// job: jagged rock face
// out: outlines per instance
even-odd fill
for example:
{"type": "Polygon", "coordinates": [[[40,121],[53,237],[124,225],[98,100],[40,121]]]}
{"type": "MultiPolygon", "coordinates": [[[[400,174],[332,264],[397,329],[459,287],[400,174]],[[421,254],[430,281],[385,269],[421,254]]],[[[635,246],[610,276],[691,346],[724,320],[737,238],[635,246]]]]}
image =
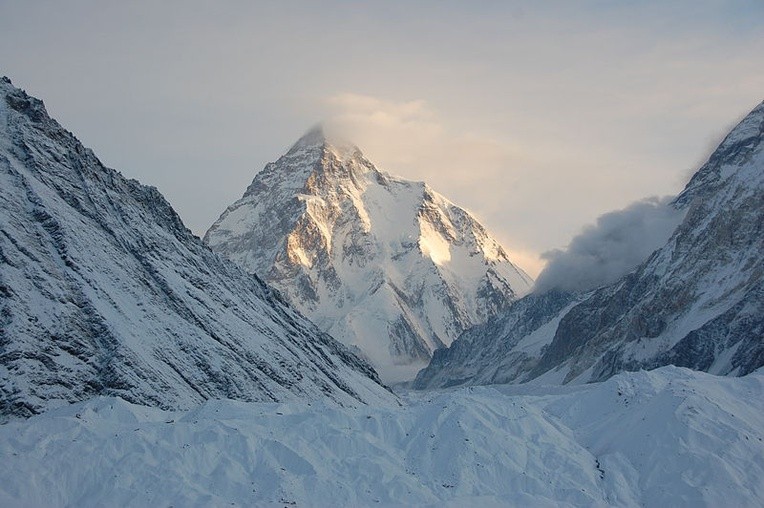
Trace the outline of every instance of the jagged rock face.
{"type": "Polygon", "coordinates": [[[604,379],[620,371],[674,364],[724,375],[745,375],[764,364],[764,210],[764,106],[762,102],[731,132],[674,202],[676,207],[687,209],[687,215],[667,244],[635,271],[617,284],[603,289],[575,308],[564,318],[547,354],[538,366],[539,372],[558,362],[564,354],[569,368],[563,380],[569,381],[578,377],[593,381],[604,379]]]}
{"type": "MultiPolygon", "coordinates": [[[[577,297],[578,304],[547,315],[546,326],[535,327],[539,347],[535,358],[527,359],[521,368],[501,356],[490,356],[475,348],[458,347],[461,338],[417,378],[417,387],[500,381],[582,382],[603,380],[619,372],[672,364],[724,375],[745,375],[764,365],[764,147],[764,106],[762,102],[727,137],[673,203],[676,208],[686,210],[685,218],[668,242],[634,271],[613,284],[577,297]],[[475,364],[467,374],[458,366],[465,363],[475,364]]],[[[504,316],[497,321],[496,332],[481,348],[493,351],[499,343],[523,343],[516,339],[517,331],[507,332],[499,326],[504,316]]],[[[522,314],[540,296],[531,295],[511,308],[508,315],[522,314]]],[[[534,326],[521,319],[517,326],[534,330],[534,326]]],[[[512,349],[509,357],[517,357],[523,351],[512,349]]]]}
{"type": "Polygon", "coordinates": [[[27,95],[4,78],[0,82],[0,418],[32,415],[53,406],[101,395],[116,395],[134,403],[184,409],[211,397],[261,401],[327,398],[342,404],[389,401],[393,397],[380,385],[374,369],[290,308],[261,281],[218,257],[186,229],[177,215],[156,189],[138,184],[105,167],[67,131],[48,116],[42,102],[27,95]]]}
{"type": "Polygon", "coordinates": [[[529,289],[533,281],[510,262],[505,251],[469,213],[446,200],[423,183],[400,180],[376,169],[355,146],[327,139],[319,127],[308,133],[282,157],[258,173],[242,198],[228,208],[206,234],[205,240],[214,250],[253,273],[259,274],[281,291],[289,301],[331,335],[361,350],[375,365],[385,381],[409,379],[428,361],[433,351],[451,343],[463,330],[496,314],[529,289]]]}

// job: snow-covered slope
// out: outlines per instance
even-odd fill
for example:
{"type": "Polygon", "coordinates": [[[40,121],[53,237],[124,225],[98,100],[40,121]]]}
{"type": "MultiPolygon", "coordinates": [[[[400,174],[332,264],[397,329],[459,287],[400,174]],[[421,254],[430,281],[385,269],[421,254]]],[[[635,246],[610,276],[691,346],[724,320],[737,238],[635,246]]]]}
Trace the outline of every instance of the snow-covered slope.
{"type": "Polygon", "coordinates": [[[273,284],[293,304],[322,328],[348,345],[357,346],[377,367],[383,380],[394,381],[410,378],[428,361],[433,351],[450,343],[466,328],[487,319],[529,290],[532,280],[510,262],[505,251],[469,213],[459,208],[421,182],[404,181],[377,170],[354,145],[330,139],[320,127],[309,132],[275,163],[270,163],[254,179],[242,198],[228,208],[206,234],[205,241],[216,251],[273,284]]]}
{"type": "Polygon", "coordinates": [[[128,401],[167,408],[187,408],[213,397],[260,401],[328,398],[340,403],[391,401],[392,396],[380,385],[372,368],[286,305],[263,282],[218,257],[184,227],[180,219],[156,189],[138,184],[103,166],[94,155],[47,115],[42,102],[13,87],[7,78],[0,79],[0,419],[9,415],[28,416],[57,405],[83,400],[99,394],[118,395],[128,401]]]}
{"type": "Polygon", "coordinates": [[[673,364],[725,375],[744,375],[764,365],[764,142],[764,102],[736,126],[672,204],[687,213],[667,244],[655,252],[638,268],[615,283],[577,297],[577,304],[559,309],[545,307],[543,295],[531,295],[482,330],[469,331],[448,350],[440,352],[430,366],[419,374],[416,383],[419,388],[467,383],[483,383],[495,381],[584,382],[605,379],[618,372],[673,364]],[[533,353],[526,356],[523,344],[534,342],[533,353]],[[522,357],[522,367],[513,361],[522,357]],[[534,309],[534,302],[540,302],[540,309],[534,309]],[[515,329],[504,326],[511,321],[515,329]]]}
{"type": "Polygon", "coordinates": [[[412,384],[415,389],[440,388],[465,384],[474,385],[509,383],[521,378],[536,366],[544,347],[549,344],[561,319],[581,298],[573,294],[554,290],[543,294],[533,293],[519,300],[504,312],[483,324],[467,329],[450,347],[436,351],[428,367],[420,371],[412,384]]]}
{"type": "Polygon", "coordinates": [[[603,383],[564,387],[508,386],[482,387],[421,394],[401,408],[341,408],[302,403],[277,404],[210,401],[188,412],[169,412],[135,406],[113,398],[101,398],[0,427],[0,506],[29,506],[422,506],[760,506],[764,493],[764,371],[739,378],[720,377],[669,366],[654,371],[621,374],[603,383]]]}

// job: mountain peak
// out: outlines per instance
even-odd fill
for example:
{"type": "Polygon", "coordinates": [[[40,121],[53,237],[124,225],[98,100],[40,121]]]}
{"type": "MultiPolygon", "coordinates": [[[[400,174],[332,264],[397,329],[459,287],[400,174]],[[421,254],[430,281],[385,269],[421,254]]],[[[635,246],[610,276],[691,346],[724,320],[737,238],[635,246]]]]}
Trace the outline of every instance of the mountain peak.
{"type": "Polygon", "coordinates": [[[736,125],[726,137],[714,153],[717,158],[721,158],[728,154],[728,152],[734,149],[744,147],[750,148],[761,142],[764,137],[764,101],[762,101],[736,125]]]}
{"type": "Polygon", "coordinates": [[[319,123],[310,128],[290,149],[289,152],[297,148],[305,148],[323,145],[326,141],[326,135],[324,125],[319,123]]]}
{"type": "Polygon", "coordinates": [[[307,151],[320,150],[321,153],[331,152],[341,160],[345,160],[350,158],[363,156],[361,150],[354,144],[334,129],[329,128],[324,124],[319,123],[307,131],[287,152],[287,156],[302,155],[307,151]]]}
{"type": "Polygon", "coordinates": [[[540,384],[599,382],[619,372],[671,365],[706,371],[718,375],[744,376],[764,366],[764,278],[764,238],[761,234],[764,214],[764,105],[759,104],[735,126],[672,204],[686,213],[671,237],[636,268],[616,281],[584,294],[534,292],[485,324],[464,333],[448,348],[436,353],[428,367],[420,372],[413,386],[419,388],[449,387],[466,384],[522,383],[531,381],[540,384]]]}
{"type": "Polygon", "coordinates": [[[422,183],[388,176],[365,158],[357,147],[319,125],[306,133],[288,152],[256,175],[242,199],[228,207],[207,233],[204,240],[216,251],[252,273],[262,274],[294,307],[336,338],[366,354],[388,383],[410,379],[429,359],[433,351],[451,343],[464,329],[495,314],[528,290],[533,281],[509,261],[503,249],[472,216],[422,183]]]}
{"type": "Polygon", "coordinates": [[[2,76],[0,79],[0,94],[3,98],[0,108],[8,107],[25,116],[34,123],[47,123],[51,125],[58,125],[54,120],[50,118],[45,108],[43,101],[29,95],[23,90],[13,85],[8,77],[2,76]]]}
{"type": "Polygon", "coordinates": [[[692,200],[701,195],[714,194],[731,179],[735,179],[746,182],[745,186],[751,188],[755,187],[754,181],[760,181],[764,173],[757,164],[751,164],[750,160],[761,148],[764,137],[764,101],[762,101],[733,128],[712,154],[707,162],[695,173],[686,187],[675,200],[676,206],[683,207],[688,206],[692,200]]]}

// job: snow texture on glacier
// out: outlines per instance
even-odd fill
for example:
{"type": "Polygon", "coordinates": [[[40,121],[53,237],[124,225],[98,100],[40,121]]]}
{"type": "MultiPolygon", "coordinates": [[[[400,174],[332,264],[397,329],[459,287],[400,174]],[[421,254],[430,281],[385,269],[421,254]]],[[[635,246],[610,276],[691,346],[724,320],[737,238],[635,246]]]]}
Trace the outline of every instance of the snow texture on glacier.
{"type": "Polygon", "coordinates": [[[649,372],[624,373],[601,383],[578,386],[501,385],[411,394],[404,407],[336,407],[319,402],[265,403],[210,401],[188,411],[166,411],[129,404],[120,399],[103,397],[50,411],[25,421],[0,425],[0,506],[50,506],[404,506],[760,506],[764,492],[764,371],[737,378],[719,377],[682,368],[666,367],[649,372]]]}

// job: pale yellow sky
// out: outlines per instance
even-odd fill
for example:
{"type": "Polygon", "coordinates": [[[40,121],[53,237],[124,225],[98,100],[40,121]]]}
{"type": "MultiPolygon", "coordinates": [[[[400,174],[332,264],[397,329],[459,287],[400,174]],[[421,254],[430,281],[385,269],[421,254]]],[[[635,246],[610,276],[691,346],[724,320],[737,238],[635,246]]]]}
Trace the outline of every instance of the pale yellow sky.
{"type": "Polygon", "coordinates": [[[369,158],[384,170],[411,179],[424,180],[454,202],[473,211],[504,244],[517,262],[534,276],[542,265],[539,253],[566,245],[582,226],[604,213],[646,196],[674,194],[730,125],[763,99],[764,3],[758,0],[621,2],[583,1],[433,2],[147,2],[106,3],[93,0],[0,3],[0,72],[45,101],[51,113],[110,165],[129,176],[160,188],[193,231],[201,235],[225,208],[241,195],[254,175],[319,120],[342,124],[369,158]]]}

